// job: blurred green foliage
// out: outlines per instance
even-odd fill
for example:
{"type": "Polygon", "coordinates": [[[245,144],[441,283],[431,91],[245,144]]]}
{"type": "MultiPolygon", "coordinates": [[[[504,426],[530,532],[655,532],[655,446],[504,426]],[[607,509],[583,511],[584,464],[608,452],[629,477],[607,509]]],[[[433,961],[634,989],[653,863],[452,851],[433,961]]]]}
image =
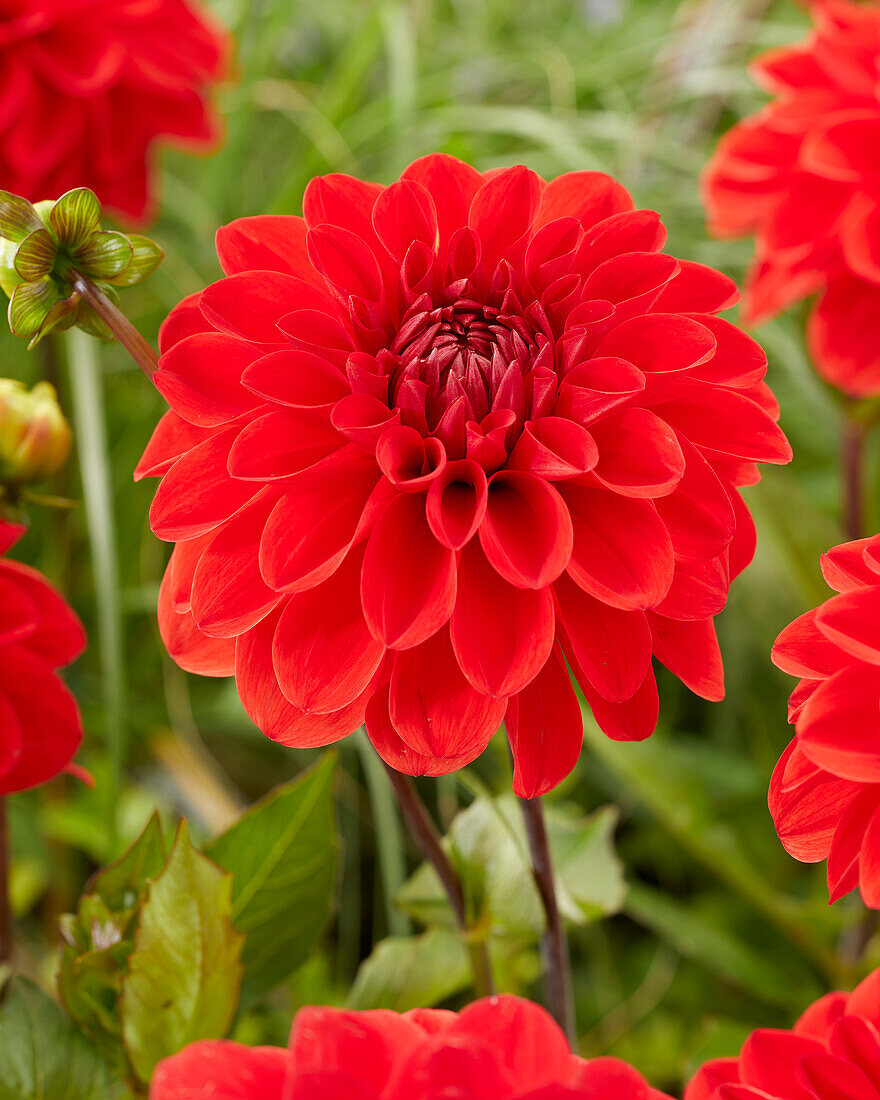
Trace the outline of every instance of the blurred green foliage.
{"type": "MultiPolygon", "coordinates": [[[[546,176],[581,167],[608,170],[631,188],[638,204],[663,212],[673,254],[715,265],[741,280],[751,244],[712,241],[704,234],[698,175],[722,130],[763,101],[744,68],[755,52],[802,36],[805,14],[786,0],[296,0],[215,0],[214,8],[237,34],[240,80],[221,90],[227,133],[223,150],[208,160],[167,152],[160,158],[164,214],[149,232],[167,252],[158,274],[127,296],[126,312],[151,341],[170,306],[220,275],[212,246],[216,226],[241,215],[298,211],[303,189],[312,175],[337,170],[388,182],[413,158],[437,149],[485,167],[524,162],[546,176]]],[[[682,1073],[704,1056],[732,1053],[752,1026],[788,1026],[812,996],[856,978],[879,960],[876,945],[854,966],[847,946],[863,913],[854,897],[828,909],[822,873],[789,860],[776,840],[765,804],[769,772],[787,740],[785,699],[793,684],[769,665],[769,646],[782,625],[824,596],[817,555],[842,539],[838,464],[839,400],[817,380],[805,355],[801,309],[759,330],[796,460],[746,492],[760,533],[756,561],[737,583],[719,624],[729,692],[723,704],[705,704],[663,675],[661,729],[645,745],[613,745],[587,724],[587,746],[577,771],[551,801],[585,814],[612,801],[620,813],[615,844],[631,887],[620,915],[571,929],[582,1054],[611,1053],[631,1060],[659,1087],[677,1089],[682,1073]]],[[[67,363],[44,347],[28,358],[18,340],[0,334],[4,375],[57,383],[77,433],[78,459],[49,488],[86,506],[38,514],[18,553],[57,580],[87,623],[92,647],[68,677],[84,708],[88,737],[81,759],[98,780],[93,790],[67,780],[13,800],[16,902],[25,932],[24,968],[48,982],[56,964],[56,915],[72,909],[89,874],[141,830],[154,805],[168,822],[185,812],[197,842],[228,827],[243,807],[310,765],[315,754],[285,750],[260,736],[242,712],[232,683],[188,677],[169,662],[157,639],[153,610],[167,551],[148,531],[151,483],[132,484],[131,472],[164,406],[119,347],[101,348],[99,361],[67,363]]],[[[301,1002],[344,1002],[361,960],[393,929],[379,869],[393,868],[400,853],[379,848],[363,761],[353,739],[342,743],[337,805],[344,851],[337,916],[306,965],[269,997],[252,1003],[238,1019],[236,1036],[250,1042],[284,1042],[292,1009],[301,1002]]],[[[506,749],[499,739],[463,778],[423,783],[424,794],[447,826],[480,785],[498,793],[510,787],[506,749]]],[[[428,950],[446,963],[445,985],[435,969],[420,975],[421,988],[456,997],[454,963],[428,932],[428,950]]],[[[505,980],[524,993],[537,993],[535,966],[504,967],[505,980]]],[[[876,438],[870,452],[872,531],[879,525],[876,438]]],[[[355,988],[358,1004],[371,999],[367,973],[355,988]]],[[[382,951],[413,954],[395,940],[382,951]]],[[[407,846],[407,868],[416,869],[417,854],[407,846]]]]}

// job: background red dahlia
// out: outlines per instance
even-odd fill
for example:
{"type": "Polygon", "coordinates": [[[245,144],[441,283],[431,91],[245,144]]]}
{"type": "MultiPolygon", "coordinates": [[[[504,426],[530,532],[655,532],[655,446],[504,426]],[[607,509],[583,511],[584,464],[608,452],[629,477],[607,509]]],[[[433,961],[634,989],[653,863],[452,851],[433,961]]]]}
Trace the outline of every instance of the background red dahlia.
{"type": "Polygon", "coordinates": [[[623,187],[601,173],[574,172],[547,183],[523,166],[483,174],[447,155],[416,160],[390,188],[338,175],[318,178],[305,191],[304,216],[239,219],[219,232],[216,246],[227,277],[181,303],[165,323],[157,385],[170,405],[137,471],[163,476],[150,516],[155,533],[177,544],[160,594],[160,626],[169,651],[183,668],[211,675],[235,674],[244,707],[265,734],[288,745],[326,745],[365,724],[385,762],[411,774],[443,774],[474,760],[505,720],[516,765],[514,790],[529,797],[547,791],[569,773],[581,749],[581,715],[565,663],[571,668],[603,730],[614,739],[641,740],[653,732],[659,707],[652,655],[706,699],[723,695],[721,661],[712,620],[726,602],[730,581],[752,558],[755,532],[737,489],[758,480],[758,462],[787,463],[792,453],[776,423],[778,408],[763,380],[767,360],[758,345],[716,314],[737,299],[732,281],[712,269],[663,254],[665,232],[656,213],[636,209],[623,187]]]}
{"type": "Polygon", "coordinates": [[[0,187],[34,201],[54,199],[74,187],[89,186],[105,206],[138,223],[151,216],[156,199],[155,143],[162,139],[196,148],[207,148],[218,139],[219,124],[207,99],[209,86],[220,78],[228,61],[229,45],[225,32],[198,0],[5,0],[0,7],[0,187]]]}

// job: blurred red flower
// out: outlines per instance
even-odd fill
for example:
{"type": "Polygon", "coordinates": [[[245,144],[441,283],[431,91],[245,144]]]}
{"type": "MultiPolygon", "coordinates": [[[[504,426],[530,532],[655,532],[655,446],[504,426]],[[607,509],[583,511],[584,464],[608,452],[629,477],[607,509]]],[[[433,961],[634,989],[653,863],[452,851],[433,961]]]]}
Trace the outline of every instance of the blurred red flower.
{"type": "Polygon", "coordinates": [[[876,1096],[880,1077],[880,970],[875,970],[852,993],[834,992],[821,998],[808,1008],[791,1030],[761,1029],[754,1031],[745,1042],[738,1057],[715,1059],[703,1064],[685,1090],[684,1100],[836,1100],[868,1099],[876,1096]]]}
{"type": "MultiPolygon", "coordinates": [[[[85,634],[77,617],[59,594],[34,569],[0,557],[0,795],[28,789],[50,779],[69,766],[82,738],[81,720],[75,699],[53,671],[73,661],[85,648],[85,634]]],[[[23,533],[23,528],[0,521],[0,554],[5,554],[23,533]]]]}
{"type": "Polygon", "coordinates": [[[773,662],[785,672],[802,678],[790,698],[789,717],[797,733],[773,772],[769,802],[776,829],[787,851],[802,862],[827,861],[828,887],[832,903],[858,886],[866,905],[880,909],[880,613],[880,535],[835,547],[821,559],[825,580],[839,594],[794,621],[779,636],[773,650],[773,662]]]}
{"type": "Polygon", "coordinates": [[[92,187],[103,204],[140,223],[150,215],[156,197],[150,176],[152,151],[156,139],[167,139],[193,147],[211,146],[218,138],[218,123],[205,99],[207,85],[221,76],[228,52],[227,38],[208,12],[194,0],[0,0],[0,182],[3,188],[34,201],[53,198],[76,186],[92,187]]]}
{"type": "Polygon", "coordinates": [[[215,1100],[423,1100],[440,1096],[500,1100],[665,1100],[663,1094],[651,1089],[636,1070],[615,1058],[581,1059],[572,1054],[563,1033],[541,1007],[508,995],[475,1002],[458,1014],[446,1011],[419,1009],[400,1015],[389,1010],[354,1012],[325,1008],[305,1008],[295,1018],[288,1051],[272,1047],[252,1048],[225,1041],[201,1041],[159,1064],[152,1081],[149,1100],[197,1100],[209,1094],[215,1100]]]}
{"type": "Polygon", "coordinates": [[[880,344],[877,319],[880,315],[880,46],[880,6],[855,4],[846,0],[825,0],[810,4],[816,27],[803,43],[766,52],[752,65],[756,78],[777,97],[765,108],[736,125],[722,140],[702,180],[711,229],[720,236],[757,235],[757,250],[745,293],[745,315],[750,323],[759,323],[806,296],[820,292],[808,328],[810,351],[824,379],[853,396],[880,393],[880,344]]]}
{"type": "Polygon", "coordinates": [[[735,285],[716,271],[660,253],[666,234],[656,213],[635,210],[627,191],[604,174],[577,171],[547,183],[523,166],[482,174],[452,157],[437,155],[418,160],[389,188],[338,175],[313,180],[305,193],[303,217],[248,217],[219,230],[218,251],[227,277],[181,303],[164,324],[158,386],[170,404],[136,472],[163,476],[150,515],[157,536],[177,543],[160,594],[159,623],[168,649],[183,668],[209,675],[235,674],[244,707],[264,733],[288,745],[328,744],[365,724],[384,760],[410,774],[442,774],[474,760],[505,720],[515,759],[515,791],[531,797],[556,785],[574,767],[582,742],[581,712],[565,664],[573,670],[601,727],[614,739],[645,739],[655,727],[659,707],[652,653],[703,698],[721,699],[724,683],[713,618],[725,605],[730,581],[752,558],[754,529],[736,488],[758,480],[757,463],[790,460],[759,346],[715,313],[736,299],[735,285]]]}

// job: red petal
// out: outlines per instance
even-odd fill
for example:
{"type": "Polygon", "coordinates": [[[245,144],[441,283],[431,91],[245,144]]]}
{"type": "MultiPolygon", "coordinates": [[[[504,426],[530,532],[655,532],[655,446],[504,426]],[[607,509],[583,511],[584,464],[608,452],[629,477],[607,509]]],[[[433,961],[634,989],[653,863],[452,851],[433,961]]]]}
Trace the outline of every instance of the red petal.
{"type": "Polygon", "coordinates": [[[0,575],[10,579],[19,593],[25,598],[31,613],[36,616],[32,628],[21,640],[21,645],[54,668],[65,666],[81,655],[86,647],[86,635],[81,622],[62,596],[35,570],[18,562],[4,561],[0,563],[0,575]]]}
{"type": "Polygon", "coordinates": [[[678,559],[684,561],[698,561],[719,555],[731,541],[736,530],[736,517],[729,497],[717,475],[706,460],[684,435],[676,433],[678,443],[685,460],[684,474],[672,494],[657,500],[656,507],[669,532],[678,559]]]}
{"type": "Polygon", "coordinates": [[[162,416],[134,472],[134,480],[139,481],[146,477],[162,477],[180,457],[214,433],[209,429],[200,429],[179,417],[176,413],[169,411],[162,416]]]}
{"type": "Polygon", "coordinates": [[[874,586],[832,597],[815,612],[815,624],[826,638],[840,649],[858,659],[875,665],[880,664],[880,586],[874,586]]]}
{"type": "Polygon", "coordinates": [[[473,537],[485,517],[488,500],[488,486],[485,470],[473,460],[465,459],[448,463],[432,482],[426,498],[426,516],[432,531],[439,542],[453,550],[459,550],[473,537]]]}
{"type": "Polygon", "coordinates": [[[540,181],[536,174],[523,166],[515,166],[500,172],[484,183],[473,199],[467,222],[480,239],[482,250],[481,260],[486,271],[491,274],[501,259],[522,259],[515,247],[522,239],[532,224],[540,201],[540,181]]]}
{"type": "Polygon", "coordinates": [[[410,179],[403,178],[384,190],[377,199],[372,214],[373,225],[377,235],[395,260],[402,261],[414,241],[424,242],[433,250],[437,247],[438,225],[437,211],[431,194],[424,186],[410,179]]]}
{"type": "Polygon", "coordinates": [[[458,590],[450,629],[452,644],[461,669],[471,684],[481,693],[498,697],[508,696],[520,691],[537,675],[549,656],[554,641],[554,616],[552,596],[549,587],[537,591],[515,587],[509,584],[491,567],[478,544],[471,542],[461,553],[458,568],[458,590]]]}
{"type": "Polygon", "coordinates": [[[537,228],[558,218],[567,216],[577,218],[584,227],[588,228],[610,216],[633,209],[633,203],[629,194],[623,186],[606,174],[592,171],[574,171],[562,175],[550,181],[543,191],[535,226],[537,228]]]}
{"type": "Polygon", "coordinates": [[[582,591],[568,576],[562,576],[554,586],[560,623],[564,631],[564,648],[600,695],[611,702],[622,702],[632,697],[641,685],[650,668],[652,651],[651,633],[644,613],[640,611],[625,611],[612,607],[582,591]]]}
{"type": "Polygon", "coordinates": [[[279,599],[278,595],[266,586],[259,569],[258,552],[263,528],[278,496],[268,492],[258,495],[212,537],[199,557],[192,577],[191,606],[193,618],[200,631],[212,637],[233,637],[249,629],[263,618],[279,599]]]}
{"type": "Polygon", "coordinates": [[[739,291],[733,280],[715,269],[691,261],[679,260],[679,271],[663,290],[653,304],[655,310],[670,313],[689,312],[711,314],[727,309],[736,304],[740,297],[739,291]]]}
{"type": "Polygon", "coordinates": [[[300,591],[321,583],[335,571],[350,547],[366,505],[380,475],[374,460],[354,445],[349,445],[294,479],[271,513],[264,530],[260,550],[260,568],[267,583],[274,589],[300,591]]]}
{"type": "Polygon", "coordinates": [[[217,328],[233,336],[263,344],[284,344],[284,339],[277,323],[294,309],[317,308],[334,309],[330,299],[323,293],[294,277],[278,272],[259,271],[231,275],[211,285],[203,291],[200,300],[200,308],[207,319],[217,328]]]}
{"type": "Polygon", "coordinates": [[[659,713],[659,698],[653,670],[649,670],[644,682],[635,694],[624,703],[613,703],[605,700],[584,680],[579,675],[578,680],[597,723],[604,733],[613,740],[624,741],[642,741],[654,733],[659,713]]]}
{"type": "Polygon", "coordinates": [[[790,461],[792,456],[791,448],[780,428],[756,403],[738,393],[720,388],[700,385],[689,395],[655,406],[655,410],[669,423],[685,435],[694,444],[723,454],[758,462],[784,464],[790,461]]]}
{"type": "Polygon", "coordinates": [[[176,610],[174,602],[174,592],[177,580],[173,566],[178,547],[173,555],[160,587],[158,603],[158,625],[161,638],[173,660],[186,671],[206,676],[222,677],[232,675],[234,668],[235,641],[231,639],[216,639],[208,636],[199,631],[190,612],[176,610]]]}
{"type": "Polygon", "coordinates": [[[873,666],[857,665],[837,673],[819,685],[807,701],[800,715],[797,728],[801,746],[810,760],[838,776],[860,782],[880,782],[880,734],[877,717],[880,706],[880,673],[873,666]]]}
{"type": "Polygon", "coordinates": [[[310,264],[306,250],[306,226],[303,218],[285,215],[262,215],[240,218],[218,229],[216,236],[216,249],[223,271],[228,276],[251,270],[272,271],[293,275],[323,289],[323,281],[310,264]]]}
{"type": "Polygon", "coordinates": [[[510,455],[506,468],[528,471],[548,480],[559,480],[579,476],[593,469],[599,458],[599,451],[592,435],[578,423],[565,418],[550,416],[524,423],[523,432],[510,455]]]}
{"type": "Polygon", "coordinates": [[[648,619],[652,631],[654,655],[693,692],[704,699],[715,702],[724,698],[724,677],[722,660],[714,623],[711,619],[692,621],[678,621],[650,613],[648,619]]]}
{"type": "Polygon", "coordinates": [[[282,479],[309,469],[345,445],[345,441],[332,425],[325,409],[281,409],[269,412],[253,420],[242,428],[233,443],[229,453],[227,466],[231,477],[245,481],[262,481],[282,479]]]}
{"type": "Polygon", "coordinates": [[[385,647],[374,639],[364,619],[360,593],[362,554],[351,553],[328,582],[291,597],[284,607],[274,637],[272,656],[278,682],[286,698],[301,710],[323,713],[338,710],[354,702],[370,684],[384,657],[385,647]]]}
{"type": "Polygon", "coordinates": [[[453,552],[436,541],[425,518],[425,501],[422,495],[401,494],[393,501],[376,522],[366,547],[361,590],[365,617],[373,635],[385,645],[397,649],[406,649],[426,641],[449,619],[455,602],[456,582],[455,558],[453,552]]]}
{"type": "Polygon", "coordinates": [[[792,676],[823,679],[853,663],[841,649],[826,638],[816,625],[816,611],[812,610],[800,616],[782,630],[774,643],[771,659],[778,668],[792,676]]]}
{"type": "Polygon", "coordinates": [[[442,471],[446,463],[446,454],[442,443],[434,437],[423,438],[414,428],[398,424],[387,427],[376,444],[376,459],[381,470],[396,489],[406,493],[423,492],[442,471]]]}
{"type": "Polygon", "coordinates": [[[583,728],[580,704],[570,682],[567,669],[557,646],[553,651],[538,676],[522,691],[509,701],[505,722],[514,761],[513,791],[517,796],[525,798],[539,797],[551,790],[570,774],[577,762],[582,746],[583,728]]]}
{"type": "Polygon", "coordinates": [[[383,291],[381,271],[374,255],[365,241],[355,233],[346,228],[330,225],[321,225],[310,230],[308,236],[309,255],[314,267],[347,298],[350,294],[376,304],[381,299],[383,291]]]}
{"type": "Polygon", "coordinates": [[[625,610],[644,610],[657,606],[668,593],[673,580],[674,564],[672,545],[665,525],[650,502],[621,497],[611,492],[565,482],[560,489],[570,510],[574,529],[574,545],[568,572],[577,584],[598,599],[625,610]]]}
{"type": "Polygon", "coordinates": [[[635,497],[657,497],[670,494],[680,482],[685,472],[686,461],[674,430],[659,417],[647,409],[630,408],[615,411],[591,427],[599,452],[599,459],[594,472],[601,482],[620,495],[635,497]]]}
{"type": "Polygon", "coordinates": [[[82,740],[82,723],[77,705],[71,693],[43,660],[18,645],[4,646],[0,670],[0,695],[11,708],[21,732],[21,754],[17,756],[14,766],[0,778],[0,795],[31,788],[52,778],[70,763],[82,740]]]}
{"type": "Polygon", "coordinates": [[[14,572],[10,573],[10,567],[14,567],[14,563],[0,561],[0,646],[14,643],[34,632],[39,622],[39,618],[35,605],[27,595],[24,586],[18,582],[14,572]]]}
{"type": "Polygon", "coordinates": [[[478,755],[497,731],[503,719],[507,702],[479,694],[465,679],[455,658],[447,630],[441,630],[421,646],[397,653],[393,660],[389,699],[390,718],[401,739],[418,753],[436,757],[478,755]]]}
{"type": "Polygon", "coordinates": [[[205,333],[191,336],[179,342],[161,357],[154,379],[155,384],[173,410],[191,423],[203,427],[223,424],[254,408],[259,401],[242,386],[242,374],[259,354],[253,347],[236,339],[220,333],[205,333]]]}
{"type": "Polygon", "coordinates": [[[415,752],[401,738],[391,723],[388,707],[388,686],[386,685],[373,695],[367,708],[365,723],[370,740],[379,755],[386,764],[398,771],[411,776],[437,776],[449,774],[467,766],[483,751],[484,746],[479,743],[472,747],[471,752],[447,757],[435,757],[415,752]]]}
{"type": "Polygon", "coordinates": [[[151,526],[157,537],[169,541],[179,541],[193,538],[215,527],[228,518],[252,498],[259,487],[252,482],[238,481],[229,476],[227,465],[230,449],[241,428],[235,426],[210,437],[179,458],[164,477],[155,495],[150,511],[151,526]]]}
{"type": "Polygon", "coordinates": [[[455,231],[467,225],[468,215],[473,198],[483,185],[483,178],[474,168],[464,162],[446,154],[432,154],[415,161],[404,170],[400,179],[411,180],[423,186],[431,195],[437,212],[438,230],[438,242],[441,255],[445,254],[446,245],[455,231]]]}
{"type": "Polygon", "coordinates": [[[160,1062],[155,1071],[151,1084],[151,1100],[203,1100],[206,1092],[215,1100],[253,1100],[257,1095],[262,1100],[285,1100],[285,1083],[294,1063],[288,1050],[274,1047],[249,1047],[229,1041],[211,1040],[192,1043],[180,1052],[160,1062]]]}
{"type": "Polygon", "coordinates": [[[173,308],[160,327],[158,341],[160,354],[165,354],[179,341],[197,333],[212,332],[212,327],[201,311],[199,304],[202,292],[197,292],[186,297],[173,308]]]}
{"type": "Polygon", "coordinates": [[[525,588],[542,588],[551,583],[562,573],[569,561],[572,550],[572,525],[565,503],[556,490],[546,482],[530,474],[513,471],[503,471],[494,475],[489,484],[487,513],[479,531],[480,542],[487,557],[499,574],[515,586],[525,588]]]}
{"type": "Polygon", "coordinates": [[[241,382],[248,390],[278,404],[299,408],[319,408],[331,406],[351,392],[345,375],[335,366],[319,356],[300,350],[286,350],[273,353],[258,359],[243,372],[241,382]]]}
{"type": "Polygon", "coordinates": [[[820,562],[823,575],[829,586],[839,593],[877,583],[877,573],[872,566],[870,554],[874,539],[861,539],[836,546],[821,556],[820,562]]]}
{"type": "Polygon", "coordinates": [[[322,224],[343,227],[357,234],[365,241],[372,244],[376,239],[372,229],[372,211],[378,197],[384,189],[381,185],[363,181],[341,173],[332,173],[312,179],[306,188],[303,199],[303,210],[305,221],[310,230],[322,224]]]}
{"type": "Polygon", "coordinates": [[[730,585],[730,577],[726,554],[705,562],[676,563],[672,585],[663,601],[656,606],[657,613],[665,617],[678,620],[700,620],[710,618],[720,613],[726,604],[730,585]]]}
{"type": "Polygon", "coordinates": [[[290,747],[318,747],[333,743],[353,732],[363,723],[367,699],[366,692],[350,705],[335,712],[324,714],[307,713],[290,704],[281,691],[275,675],[272,658],[273,638],[282,607],[237,640],[235,644],[235,672],[237,688],[245,711],[261,732],[274,741],[290,747]]]}
{"type": "Polygon", "coordinates": [[[691,369],[709,361],[713,356],[717,346],[715,337],[706,326],[693,319],[677,314],[656,313],[632,318],[613,329],[602,341],[596,351],[597,356],[617,357],[632,363],[645,373],[663,375],[691,369]]]}
{"type": "Polygon", "coordinates": [[[561,417],[573,419],[584,425],[590,425],[602,416],[645,391],[646,381],[644,374],[631,364],[619,359],[602,358],[575,365],[565,377],[560,387],[554,411],[561,417]]]}

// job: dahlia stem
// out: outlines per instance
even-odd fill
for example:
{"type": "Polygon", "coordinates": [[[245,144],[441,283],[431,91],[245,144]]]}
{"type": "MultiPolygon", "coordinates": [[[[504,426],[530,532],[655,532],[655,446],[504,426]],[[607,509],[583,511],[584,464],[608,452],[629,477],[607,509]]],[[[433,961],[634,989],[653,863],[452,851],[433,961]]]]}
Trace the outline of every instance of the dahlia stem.
{"type": "Polygon", "coordinates": [[[845,410],[842,431],[842,464],[845,529],[850,540],[855,540],[863,537],[865,524],[864,513],[864,462],[867,425],[853,415],[849,404],[845,410]]]}
{"type": "MultiPolygon", "coordinates": [[[[13,957],[13,929],[10,892],[10,842],[6,796],[0,796],[0,968],[10,963],[13,957]]],[[[0,976],[0,986],[2,986],[2,976],[0,976]]]]}
{"type": "Polygon", "coordinates": [[[576,1041],[575,1014],[567,936],[559,909],[551,854],[541,797],[520,800],[531,853],[533,874],[545,913],[546,927],[542,942],[546,979],[546,993],[549,1010],[574,1046],[576,1041]]]}
{"type": "Polygon", "coordinates": [[[386,764],[386,769],[404,818],[419,849],[433,867],[447,894],[456,919],[462,931],[470,953],[474,976],[474,984],[478,996],[489,996],[495,991],[487,945],[484,939],[476,937],[468,919],[462,883],[442,846],[440,836],[428,811],[410,779],[386,764]]]}
{"type": "Polygon", "coordinates": [[[150,381],[158,367],[158,357],[156,352],[130,321],[100,289],[86,277],[74,269],[70,269],[65,275],[73,288],[93,309],[106,324],[150,381]]]}

